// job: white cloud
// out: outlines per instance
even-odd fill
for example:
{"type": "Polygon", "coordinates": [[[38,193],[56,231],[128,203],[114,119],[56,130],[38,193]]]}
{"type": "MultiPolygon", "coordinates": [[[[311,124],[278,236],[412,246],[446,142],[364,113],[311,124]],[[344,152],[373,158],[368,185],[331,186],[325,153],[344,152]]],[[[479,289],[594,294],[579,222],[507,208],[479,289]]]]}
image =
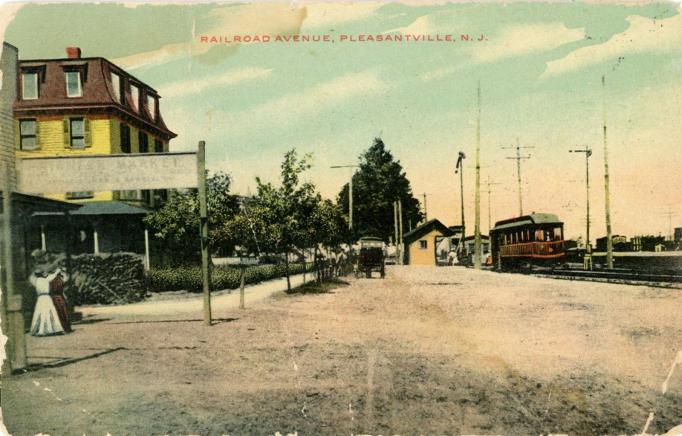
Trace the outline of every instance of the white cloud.
{"type": "Polygon", "coordinates": [[[290,93],[252,108],[246,111],[225,114],[225,120],[231,127],[232,134],[243,133],[262,126],[265,119],[268,126],[275,124],[284,125],[304,116],[308,116],[329,107],[363,96],[381,94],[387,91],[389,86],[382,80],[375,71],[367,71],[345,75],[315,86],[297,93],[290,93]]]}
{"type": "Polygon", "coordinates": [[[173,82],[159,87],[161,95],[166,98],[183,96],[202,92],[208,89],[215,89],[222,86],[228,86],[237,84],[248,81],[262,79],[268,77],[272,71],[271,69],[257,68],[245,68],[198,79],[190,79],[173,82]]]}
{"type": "Polygon", "coordinates": [[[682,15],[677,15],[663,20],[652,19],[639,16],[631,16],[627,18],[630,23],[628,29],[621,33],[615,35],[603,44],[593,45],[577,49],[561,59],[549,62],[542,76],[544,78],[573,71],[609,60],[615,60],[629,54],[647,52],[665,52],[679,50],[682,46],[682,15]]]}
{"type": "Polygon", "coordinates": [[[306,16],[306,9],[302,7],[293,7],[280,3],[253,3],[249,4],[219,7],[211,11],[206,18],[213,24],[206,28],[195,28],[196,24],[187,35],[187,41],[162,46],[157,49],[112,60],[122,68],[129,69],[158,65],[181,58],[205,54],[217,44],[201,43],[199,39],[202,36],[214,36],[218,37],[249,34],[249,35],[282,34],[298,32],[302,23],[306,16]]]}
{"type": "Polygon", "coordinates": [[[453,74],[458,71],[462,69],[464,65],[461,64],[445,67],[423,73],[420,77],[421,81],[427,82],[444,78],[453,74]]]}
{"type": "Polygon", "coordinates": [[[436,32],[429,16],[425,15],[419,17],[409,25],[405,27],[397,28],[388,30],[383,33],[391,33],[398,32],[403,34],[428,34],[436,32]]]}
{"type": "Polygon", "coordinates": [[[518,26],[511,26],[504,29],[497,35],[493,37],[486,43],[474,46],[471,51],[474,62],[481,63],[492,62],[501,59],[525,55],[530,53],[547,51],[568,43],[584,39],[584,29],[570,29],[561,23],[547,23],[518,26]]]}
{"type": "Polygon", "coordinates": [[[315,3],[306,5],[306,17],[303,24],[307,28],[312,28],[329,27],[348,22],[361,20],[370,16],[379,8],[384,5],[383,3],[373,2],[358,2],[354,3],[315,3]]]}

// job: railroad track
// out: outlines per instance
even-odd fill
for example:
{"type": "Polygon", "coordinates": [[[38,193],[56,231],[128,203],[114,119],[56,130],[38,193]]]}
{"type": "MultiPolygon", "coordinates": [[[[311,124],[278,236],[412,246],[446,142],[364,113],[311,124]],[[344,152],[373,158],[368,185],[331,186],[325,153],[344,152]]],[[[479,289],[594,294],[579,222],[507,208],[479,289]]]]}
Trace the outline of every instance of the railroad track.
{"type": "Polygon", "coordinates": [[[682,274],[663,273],[644,271],[622,270],[597,270],[589,271],[574,269],[555,269],[544,268],[533,270],[527,273],[537,276],[560,279],[571,280],[593,281],[624,284],[657,286],[662,287],[682,287],[682,274]]]}

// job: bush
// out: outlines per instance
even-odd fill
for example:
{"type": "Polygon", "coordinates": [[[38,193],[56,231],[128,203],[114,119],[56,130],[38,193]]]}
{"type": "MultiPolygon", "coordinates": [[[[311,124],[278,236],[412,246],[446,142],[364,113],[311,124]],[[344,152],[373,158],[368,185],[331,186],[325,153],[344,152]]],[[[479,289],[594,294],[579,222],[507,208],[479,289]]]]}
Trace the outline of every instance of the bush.
{"type": "MultiPolygon", "coordinates": [[[[202,292],[202,284],[201,268],[197,266],[183,266],[172,268],[154,269],[149,272],[147,280],[147,286],[150,291],[157,292],[163,292],[184,290],[192,292],[202,292]]],[[[238,267],[221,265],[212,268],[212,290],[233,289],[239,288],[240,283],[240,272],[238,267]]],[[[283,277],[285,276],[285,264],[272,264],[268,265],[247,266],[245,273],[245,284],[252,284],[283,277]]],[[[302,273],[304,268],[303,264],[289,264],[290,275],[302,273]]],[[[306,271],[312,270],[312,264],[306,264],[306,271]]]]}

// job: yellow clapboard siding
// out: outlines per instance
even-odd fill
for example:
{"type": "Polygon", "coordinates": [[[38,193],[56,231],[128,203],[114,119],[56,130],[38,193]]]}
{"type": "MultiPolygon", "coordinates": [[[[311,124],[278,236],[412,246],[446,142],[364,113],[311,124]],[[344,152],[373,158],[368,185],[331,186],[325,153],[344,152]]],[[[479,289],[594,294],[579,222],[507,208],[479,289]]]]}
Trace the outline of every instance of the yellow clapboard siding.
{"type": "Polygon", "coordinates": [[[53,156],[66,155],[110,154],[112,151],[111,133],[113,120],[109,119],[96,119],[89,121],[91,136],[91,145],[82,149],[73,149],[69,147],[65,140],[64,127],[64,120],[58,120],[38,121],[38,136],[37,140],[39,145],[39,150],[27,151],[17,150],[17,157],[53,156]]]}
{"type": "MultiPolygon", "coordinates": [[[[106,154],[122,153],[120,130],[121,121],[115,117],[94,119],[88,119],[90,134],[85,136],[90,140],[88,146],[83,149],[72,149],[67,142],[68,138],[64,132],[64,121],[66,117],[60,119],[38,120],[37,141],[39,146],[38,150],[26,151],[20,150],[17,142],[16,147],[16,156],[20,158],[26,157],[106,154]]],[[[65,194],[46,194],[45,197],[58,200],[81,203],[92,201],[109,201],[117,199],[118,195],[111,191],[95,192],[93,197],[88,199],[67,199],[65,194]]],[[[139,153],[139,129],[129,125],[130,129],[131,153],[139,153]]],[[[154,152],[154,136],[148,133],[149,150],[154,152]]],[[[163,149],[167,152],[169,148],[168,142],[164,141],[163,149]]]]}

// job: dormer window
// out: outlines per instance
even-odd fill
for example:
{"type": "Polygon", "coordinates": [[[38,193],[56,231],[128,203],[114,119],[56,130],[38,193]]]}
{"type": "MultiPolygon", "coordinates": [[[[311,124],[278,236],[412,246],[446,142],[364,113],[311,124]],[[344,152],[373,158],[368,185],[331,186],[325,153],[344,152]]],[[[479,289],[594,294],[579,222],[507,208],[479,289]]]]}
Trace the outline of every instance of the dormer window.
{"type": "Polygon", "coordinates": [[[157,101],[156,97],[149,95],[147,95],[147,108],[153,120],[156,120],[157,116],[157,101]]]}
{"type": "Polygon", "coordinates": [[[39,76],[38,72],[26,72],[22,74],[22,99],[26,100],[37,99],[39,96],[39,76]]]}
{"type": "Polygon", "coordinates": [[[139,106],[139,88],[135,85],[130,84],[132,106],[135,111],[137,111],[139,106]]]}
{"type": "Polygon", "coordinates": [[[121,103],[122,90],[121,83],[121,76],[115,73],[111,73],[111,81],[115,99],[118,103],[121,103]]]}
{"type": "Polygon", "coordinates": [[[65,71],[65,77],[67,96],[71,98],[76,97],[82,97],[82,80],[80,71],[65,71]]]}

